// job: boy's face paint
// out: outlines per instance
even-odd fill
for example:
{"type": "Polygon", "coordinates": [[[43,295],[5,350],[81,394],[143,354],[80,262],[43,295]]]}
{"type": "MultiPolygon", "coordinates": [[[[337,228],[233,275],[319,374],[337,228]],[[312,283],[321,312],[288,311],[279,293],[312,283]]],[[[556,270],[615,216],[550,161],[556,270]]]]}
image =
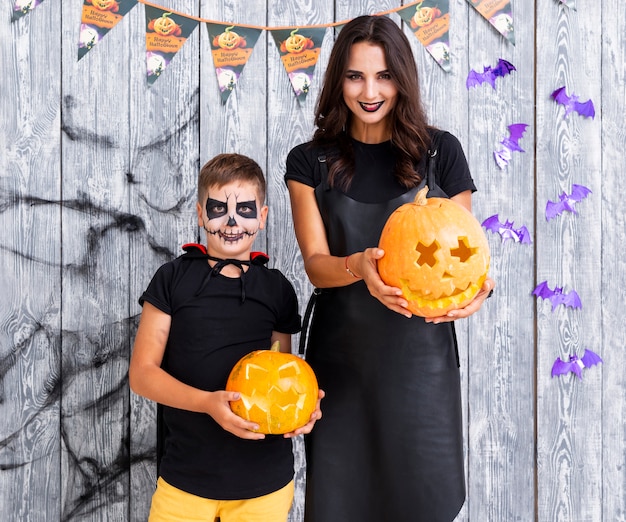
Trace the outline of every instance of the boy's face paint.
{"type": "Polygon", "coordinates": [[[207,233],[207,244],[210,254],[219,257],[238,257],[247,258],[259,229],[264,228],[267,211],[267,207],[261,205],[257,200],[256,187],[248,183],[237,183],[229,184],[219,188],[209,186],[208,197],[204,209],[198,206],[199,223],[207,233]]]}
{"type": "MultiPolygon", "coordinates": [[[[207,216],[209,220],[220,218],[228,214],[228,201],[221,201],[208,197],[206,205],[207,216]]],[[[253,201],[236,202],[235,209],[236,213],[244,218],[253,219],[257,217],[257,209],[256,200],[251,200],[253,201]]],[[[230,215],[229,217],[234,221],[234,216],[230,215]]]]}

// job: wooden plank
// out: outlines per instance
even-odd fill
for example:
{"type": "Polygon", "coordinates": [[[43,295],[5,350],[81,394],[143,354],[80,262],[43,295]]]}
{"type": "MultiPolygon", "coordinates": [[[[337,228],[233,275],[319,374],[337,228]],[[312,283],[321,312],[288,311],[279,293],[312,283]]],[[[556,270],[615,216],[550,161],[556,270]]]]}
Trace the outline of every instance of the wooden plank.
{"type": "Polygon", "coordinates": [[[61,519],[120,520],[127,518],[129,489],[128,454],[129,423],[127,368],[130,333],[128,317],[129,271],[128,246],[136,231],[136,221],[128,212],[128,128],[129,114],[128,61],[124,58],[129,47],[128,20],[123,20],[79,62],[77,56],[82,3],[63,4],[61,32],[63,38],[62,67],[62,193],[63,198],[61,247],[62,251],[62,368],[63,388],[61,422],[61,519]]]}
{"type": "MultiPolygon", "coordinates": [[[[145,14],[143,5],[138,5],[131,20],[130,86],[130,176],[132,180],[130,188],[130,211],[141,225],[140,232],[130,244],[130,265],[132,272],[130,283],[130,316],[135,325],[141,310],[137,301],[159,266],[182,254],[182,244],[199,241],[195,213],[197,173],[199,168],[200,92],[200,46],[206,28],[199,23],[163,74],[152,85],[148,85],[146,77],[145,38],[145,14]]],[[[131,483],[130,520],[139,522],[147,519],[151,500],[156,481],[156,404],[131,393],[131,483]]],[[[171,0],[158,4],[189,16],[199,17],[199,9],[185,0],[171,0]]]]}
{"type": "MultiPolygon", "coordinates": [[[[468,35],[467,13],[469,5],[465,2],[456,2],[450,1],[450,19],[449,42],[451,57],[451,71],[445,72],[412,33],[409,26],[404,23],[404,29],[412,45],[417,64],[422,98],[430,123],[453,134],[459,139],[468,158],[469,148],[468,99],[465,83],[468,59],[467,39],[468,35]]],[[[470,363],[469,334],[470,320],[460,320],[455,323],[459,353],[461,379],[464,444],[466,487],[469,492],[470,479],[469,473],[468,426],[469,411],[468,407],[470,363]]],[[[470,503],[467,499],[455,520],[460,522],[468,519],[470,503]]],[[[484,187],[480,186],[480,182],[476,178],[476,183],[479,187],[478,197],[482,196],[484,187]]],[[[478,196],[473,196],[475,207],[478,196]]]]}
{"type": "Polygon", "coordinates": [[[537,300],[537,428],[538,520],[602,520],[602,367],[586,370],[582,382],[572,375],[550,378],[551,367],[556,357],[567,359],[571,353],[581,355],[586,347],[601,353],[601,324],[596,314],[601,302],[601,273],[598,269],[602,244],[599,233],[603,192],[601,182],[600,121],[584,118],[574,113],[565,118],[564,107],[549,99],[552,90],[565,85],[569,94],[576,93],[584,100],[590,98],[597,102],[601,99],[600,68],[601,42],[597,21],[550,1],[539,1],[537,23],[537,61],[536,78],[537,100],[537,282],[548,280],[551,288],[557,285],[567,291],[574,289],[582,299],[582,310],[559,306],[552,312],[549,301],[537,300]],[[572,184],[588,186],[594,193],[578,206],[579,214],[566,213],[548,222],[544,213],[547,200],[556,201],[562,192],[570,193],[572,184]]]}
{"type": "Polygon", "coordinates": [[[0,78],[0,149],[0,266],[0,287],[2,291],[0,314],[0,507],[4,519],[43,521],[60,510],[60,439],[59,420],[62,383],[60,376],[60,206],[60,140],[58,130],[60,123],[60,44],[58,35],[48,29],[60,26],[61,12],[60,5],[42,5],[33,13],[11,23],[11,3],[5,3],[0,10],[0,62],[3,66],[0,78]]]}
{"type": "MultiPolygon", "coordinates": [[[[497,285],[495,294],[470,321],[468,374],[469,390],[469,520],[534,520],[533,452],[533,427],[534,407],[533,386],[534,368],[532,284],[534,255],[533,246],[503,240],[499,235],[487,232],[492,255],[491,275],[497,285]]],[[[497,213],[502,221],[511,220],[518,226],[525,224],[532,233],[534,216],[533,129],[534,18],[523,3],[512,4],[516,45],[510,43],[473,8],[468,11],[469,53],[465,79],[470,70],[482,71],[484,66],[496,66],[500,57],[510,62],[518,69],[512,74],[497,78],[494,89],[486,83],[468,89],[469,161],[479,191],[474,198],[474,213],[480,222],[497,213]],[[493,152],[502,148],[500,141],[508,135],[508,125],[525,122],[529,126],[520,142],[526,153],[513,152],[509,165],[503,171],[495,163],[493,152]]]]}
{"type": "MultiPolygon", "coordinates": [[[[297,144],[310,140],[312,136],[315,104],[321,85],[332,42],[332,29],[327,29],[320,56],[313,79],[312,87],[304,102],[299,101],[295,96],[272,35],[267,32],[267,150],[268,204],[270,208],[267,227],[268,251],[275,266],[281,270],[294,286],[298,296],[302,316],[312,289],[303,267],[301,255],[294,235],[289,198],[284,181],[285,161],[289,150],[297,144]]],[[[331,0],[317,1],[305,11],[297,0],[287,0],[280,2],[268,2],[267,26],[274,27],[301,25],[326,24],[333,22],[333,5],[331,0]]],[[[293,439],[295,459],[295,488],[294,500],[289,520],[293,522],[303,521],[304,512],[304,495],[306,467],[302,437],[293,439]]],[[[297,350],[298,336],[293,337],[292,350],[297,350]]]]}
{"type": "MultiPolygon", "coordinates": [[[[594,104],[602,125],[601,138],[602,192],[595,195],[595,205],[601,206],[601,251],[598,255],[602,272],[600,284],[601,300],[595,304],[595,319],[602,324],[598,339],[603,359],[601,400],[602,410],[602,521],[624,520],[626,516],[626,473],[626,454],[623,449],[626,438],[626,404],[624,391],[626,387],[626,356],[624,352],[623,318],[620,311],[623,307],[626,284],[626,267],[624,263],[623,247],[626,231],[626,220],[622,195],[626,193],[623,171],[623,156],[626,146],[623,119],[626,103],[626,4],[604,1],[602,8],[602,72],[601,77],[602,95],[601,102],[594,104]]],[[[593,234],[599,235],[596,229],[593,234]]]]}

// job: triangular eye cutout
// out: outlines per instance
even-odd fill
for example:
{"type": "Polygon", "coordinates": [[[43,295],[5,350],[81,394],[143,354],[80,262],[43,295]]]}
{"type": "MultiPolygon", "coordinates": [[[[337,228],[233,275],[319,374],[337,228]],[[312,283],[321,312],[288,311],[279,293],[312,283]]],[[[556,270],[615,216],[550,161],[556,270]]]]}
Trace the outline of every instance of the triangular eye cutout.
{"type": "Polygon", "coordinates": [[[435,253],[439,250],[440,247],[437,241],[433,241],[430,245],[426,245],[420,242],[416,245],[415,249],[420,255],[417,260],[417,264],[421,266],[427,264],[432,268],[437,262],[435,257],[435,253]]]}
{"type": "Polygon", "coordinates": [[[467,237],[458,237],[458,248],[450,250],[450,254],[455,257],[458,257],[462,263],[466,262],[470,257],[476,253],[477,249],[469,246],[467,243],[468,241],[467,237]]]}

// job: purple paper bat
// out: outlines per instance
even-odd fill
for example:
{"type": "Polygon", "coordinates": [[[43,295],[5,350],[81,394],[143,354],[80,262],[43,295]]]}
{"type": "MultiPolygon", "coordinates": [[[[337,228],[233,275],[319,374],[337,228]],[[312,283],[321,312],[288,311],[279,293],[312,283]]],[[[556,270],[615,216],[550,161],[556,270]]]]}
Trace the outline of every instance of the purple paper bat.
{"type": "Polygon", "coordinates": [[[563,292],[563,287],[555,287],[554,290],[549,288],[547,281],[543,281],[531,292],[538,297],[550,300],[553,312],[560,303],[567,307],[576,308],[582,308],[581,300],[575,290],[571,290],[570,292],[566,293],[563,292]]]}
{"type": "Polygon", "coordinates": [[[568,96],[566,92],[566,87],[562,86],[554,91],[550,96],[559,104],[565,106],[565,113],[564,117],[566,118],[570,112],[574,111],[583,116],[594,118],[595,114],[594,106],[592,101],[588,100],[584,102],[579,102],[579,97],[574,94],[568,96]]]}
{"type": "Polygon", "coordinates": [[[500,142],[505,148],[498,151],[494,151],[494,157],[497,164],[503,170],[508,164],[511,158],[512,151],[525,152],[519,145],[519,141],[522,137],[528,125],[523,123],[517,123],[508,126],[509,137],[504,139],[500,142]]]}
{"type": "Polygon", "coordinates": [[[511,63],[503,59],[499,59],[497,65],[493,68],[490,66],[484,66],[482,74],[472,69],[469,73],[466,82],[466,89],[479,85],[487,81],[495,91],[495,79],[509,74],[516,69],[511,63]]]}
{"type": "Polygon", "coordinates": [[[583,185],[572,184],[572,191],[569,195],[564,192],[559,196],[559,201],[555,202],[549,200],[546,205],[546,220],[548,221],[565,211],[568,211],[577,214],[577,212],[574,207],[576,203],[586,198],[592,191],[583,185]]]}
{"type": "Polygon", "coordinates": [[[584,355],[580,358],[575,354],[569,356],[569,361],[564,361],[560,358],[556,359],[552,367],[552,377],[568,374],[570,372],[574,373],[578,378],[582,380],[582,370],[589,367],[603,362],[600,356],[590,350],[585,349],[584,355]]]}
{"type": "Polygon", "coordinates": [[[513,228],[513,222],[511,221],[500,222],[498,214],[496,214],[482,221],[482,226],[486,228],[486,230],[499,233],[504,242],[508,239],[512,239],[516,242],[520,242],[523,244],[529,244],[532,242],[529,231],[524,225],[519,228],[513,228]]]}

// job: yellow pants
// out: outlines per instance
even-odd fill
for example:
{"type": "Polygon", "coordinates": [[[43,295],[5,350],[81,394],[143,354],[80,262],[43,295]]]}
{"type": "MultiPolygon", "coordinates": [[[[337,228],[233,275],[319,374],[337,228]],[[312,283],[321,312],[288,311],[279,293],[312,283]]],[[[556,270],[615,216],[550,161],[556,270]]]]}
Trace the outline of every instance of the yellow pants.
{"type": "Polygon", "coordinates": [[[215,500],[203,498],[183,491],[169,484],[159,477],[156,490],[153,496],[149,518],[149,522],[214,522],[218,516],[221,522],[276,522],[287,521],[294,494],[294,482],[292,481],[280,490],[260,497],[242,500],[215,500]]]}

